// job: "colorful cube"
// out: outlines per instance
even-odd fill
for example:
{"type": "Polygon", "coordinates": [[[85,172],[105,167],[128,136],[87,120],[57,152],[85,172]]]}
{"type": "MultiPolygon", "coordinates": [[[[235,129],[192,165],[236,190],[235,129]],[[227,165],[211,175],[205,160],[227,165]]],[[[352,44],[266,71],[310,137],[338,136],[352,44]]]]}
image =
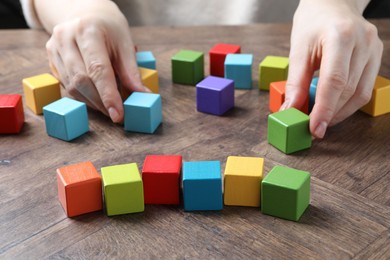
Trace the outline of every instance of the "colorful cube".
{"type": "Polygon", "coordinates": [[[252,72],[253,54],[227,54],[225,61],[225,78],[234,80],[235,88],[240,89],[252,89],[252,72]]]}
{"type": "Polygon", "coordinates": [[[109,216],[140,212],[144,212],[144,197],[142,180],[136,163],[132,163],[126,164],[105,167],[101,168],[101,172],[103,180],[104,193],[107,215],[109,216]]]}
{"type": "Polygon", "coordinates": [[[281,166],[275,166],[262,181],[261,188],[261,211],[265,214],[289,220],[298,221],[310,203],[310,173],[308,172],[281,166]]]}
{"type": "Polygon", "coordinates": [[[180,183],[182,160],[182,156],[178,155],[148,155],[145,159],[142,172],[144,195],[145,204],[167,204],[178,205],[180,202],[180,183]]]}
{"type": "Polygon", "coordinates": [[[187,50],[181,50],[173,56],[171,60],[172,66],[172,79],[174,83],[189,85],[195,85],[204,78],[204,56],[202,52],[187,50]]]}
{"type": "Polygon", "coordinates": [[[150,51],[142,51],[136,53],[136,60],[139,67],[147,68],[149,69],[156,70],[156,60],[152,52],[150,51]]]}
{"type": "Polygon", "coordinates": [[[259,65],[259,90],[269,90],[270,84],[272,82],[282,81],[287,80],[288,73],[289,61],[287,57],[271,56],[267,56],[259,65]]]}
{"type": "Polygon", "coordinates": [[[160,94],[133,92],[124,103],[124,111],[125,115],[124,122],[124,129],[127,131],[147,133],[153,134],[162,121],[162,105],[161,98],[160,94]]]}
{"type": "Polygon", "coordinates": [[[222,199],[222,181],[220,163],[219,161],[200,161],[196,162],[183,162],[183,189],[184,211],[191,211],[222,210],[223,206],[222,199]]]}
{"type": "MultiPolygon", "coordinates": [[[[270,83],[269,104],[270,111],[274,113],[279,111],[281,107],[285,100],[286,85],[287,81],[279,81],[277,82],[272,82],[270,83]]],[[[307,98],[303,105],[299,110],[304,113],[308,115],[308,111],[309,99],[307,98]]]]}
{"type": "Polygon", "coordinates": [[[196,86],[196,97],[197,111],[211,114],[216,115],[222,115],[229,110],[234,107],[234,81],[229,79],[222,78],[211,76],[209,76],[200,82],[196,86]]]}
{"type": "Polygon", "coordinates": [[[43,114],[43,107],[61,98],[60,87],[60,83],[56,78],[51,75],[46,73],[32,77],[23,79],[23,85],[24,93],[26,101],[26,105],[36,114],[43,114]]]}
{"type": "Polygon", "coordinates": [[[89,131],[88,118],[87,108],[85,103],[65,97],[48,105],[43,108],[45,122],[46,126],[46,130],[48,135],[65,141],[70,141],[80,136],[89,131]]]}
{"type": "Polygon", "coordinates": [[[318,82],[319,78],[318,77],[314,77],[311,82],[309,92],[309,114],[312,110],[314,106],[318,82]]]}
{"type": "Polygon", "coordinates": [[[102,182],[101,177],[98,173],[92,162],[89,161],[62,167],[57,169],[57,176],[58,198],[67,216],[72,217],[91,212],[102,210],[102,182]]]}
{"type": "Polygon", "coordinates": [[[210,68],[210,75],[214,76],[223,77],[225,76],[224,66],[226,55],[230,54],[239,53],[241,52],[241,48],[239,45],[227,44],[220,43],[215,45],[214,45],[210,51],[209,50],[210,68]]]}
{"type": "Polygon", "coordinates": [[[361,108],[361,112],[362,111],[374,117],[382,115],[390,112],[390,80],[386,78],[379,76],[377,76],[373,90],[371,99],[368,104],[367,104],[361,108]]]}
{"type": "Polygon", "coordinates": [[[142,82],[144,86],[148,87],[153,93],[158,94],[159,92],[159,83],[158,74],[157,70],[150,69],[144,68],[139,68],[141,75],[142,82]]]}
{"type": "Polygon", "coordinates": [[[263,173],[264,159],[257,157],[250,157],[228,156],[224,174],[224,204],[231,206],[239,206],[260,207],[260,190],[263,173]]]}
{"type": "Polygon", "coordinates": [[[21,96],[17,94],[0,94],[0,134],[15,134],[20,132],[23,126],[24,122],[24,112],[22,100],[21,96]]]}
{"type": "Polygon", "coordinates": [[[294,108],[290,108],[282,111],[271,114],[268,117],[268,143],[269,143],[284,153],[289,154],[305,149],[310,148],[312,143],[312,139],[309,128],[309,116],[294,108]]]}

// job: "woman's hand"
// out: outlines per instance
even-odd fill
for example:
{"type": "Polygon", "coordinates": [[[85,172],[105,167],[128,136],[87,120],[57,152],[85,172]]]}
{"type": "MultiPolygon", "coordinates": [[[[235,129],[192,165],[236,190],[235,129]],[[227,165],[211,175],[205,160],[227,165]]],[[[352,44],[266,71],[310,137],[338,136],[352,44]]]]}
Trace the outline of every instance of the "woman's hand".
{"type": "Polygon", "coordinates": [[[364,0],[302,0],[294,16],[293,28],[291,38],[290,63],[286,92],[286,99],[281,109],[285,109],[289,107],[301,107],[308,97],[310,83],[314,72],[320,68],[320,74],[314,107],[310,115],[310,129],[313,136],[317,138],[323,138],[327,128],[342,121],[351,115],[370,100],[374,83],[380,67],[383,48],[383,44],[379,38],[376,27],[362,17],[362,13],[368,1],[364,0]]]}
{"type": "Polygon", "coordinates": [[[55,76],[59,78],[69,94],[75,98],[86,103],[90,107],[96,109],[109,116],[113,122],[122,122],[124,117],[123,104],[116,82],[116,77],[118,77],[123,87],[131,91],[146,92],[147,88],[142,85],[138,68],[136,63],[134,46],[130,34],[127,20],[113,2],[105,0],[97,0],[91,1],[85,0],[83,1],[70,1],[64,4],[73,5],[69,10],[69,15],[63,15],[67,17],[56,22],[55,17],[47,17],[46,22],[49,32],[52,24],[52,35],[46,46],[48,54],[50,66],[55,76]]]}

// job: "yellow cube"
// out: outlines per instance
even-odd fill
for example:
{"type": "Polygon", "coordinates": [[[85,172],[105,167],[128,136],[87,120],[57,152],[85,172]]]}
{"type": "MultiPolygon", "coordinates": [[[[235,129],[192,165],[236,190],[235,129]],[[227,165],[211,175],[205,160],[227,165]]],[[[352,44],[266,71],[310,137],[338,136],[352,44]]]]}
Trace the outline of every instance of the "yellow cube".
{"type": "Polygon", "coordinates": [[[154,93],[158,94],[159,92],[159,87],[158,74],[157,70],[150,69],[146,68],[139,67],[140,72],[143,85],[147,87],[154,93]]]}
{"type": "MultiPolygon", "coordinates": [[[[141,75],[142,84],[150,89],[153,93],[158,94],[159,92],[159,85],[158,74],[157,70],[150,69],[141,67],[138,67],[139,70],[141,75]]],[[[119,88],[122,99],[125,100],[130,96],[131,92],[126,88],[125,88],[121,85],[119,88]]]]}
{"type": "Polygon", "coordinates": [[[379,76],[377,76],[375,84],[373,89],[372,96],[372,97],[368,104],[367,104],[361,108],[361,112],[362,111],[374,117],[382,115],[390,112],[390,80],[386,78],[379,76]]]}
{"type": "Polygon", "coordinates": [[[248,157],[228,156],[224,174],[224,204],[232,206],[241,206],[260,207],[260,190],[263,173],[264,159],[257,157],[248,157]]]}
{"type": "Polygon", "coordinates": [[[43,74],[23,79],[22,84],[23,82],[23,88],[27,106],[36,114],[43,114],[43,107],[61,98],[60,86],[60,82],[56,78],[46,72],[45,74],[43,74]]]}

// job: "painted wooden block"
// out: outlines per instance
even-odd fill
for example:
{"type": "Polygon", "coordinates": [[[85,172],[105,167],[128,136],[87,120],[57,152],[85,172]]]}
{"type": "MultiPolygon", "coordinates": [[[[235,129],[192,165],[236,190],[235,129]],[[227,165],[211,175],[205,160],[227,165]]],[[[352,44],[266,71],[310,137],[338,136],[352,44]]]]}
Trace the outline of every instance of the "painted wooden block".
{"type": "MultiPolygon", "coordinates": [[[[274,113],[279,111],[281,106],[284,102],[285,101],[286,85],[287,81],[280,81],[276,82],[272,82],[270,83],[269,104],[270,111],[274,113]]],[[[308,114],[309,99],[307,98],[304,104],[299,110],[304,113],[308,114]]]]}
{"type": "Polygon", "coordinates": [[[241,206],[260,207],[260,190],[263,173],[264,159],[257,157],[250,157],[228,156],[224,174],[224,204],[232,206],[241,206]]]}
{"type": "Polygon", "coordinates": [[[87,108],[85,103],[65,97],[48,105],[43,108],[45,122],[46,126],[46,130],[48,135],[65,141],[70,141],[88,132],[89,131],[88,118],[87,108]]]}
{"type": "Polygon", "coordinates": [[[193,85],[194,86],[200,81],[204,78],[204,56],[202,52],[187,50],[181,50],[173,56],[171,60],[172,66],[172,79],[174,83],[189,85],[193,85]]]}
{"type": "Polygon", "coordinates": [[[188,211],[222,210],[223,206],[222,199],[222,181],[220,163],[219,161],[199,161],[195,162],[183,162],[183,190],[184,210],[188,211]]]}
{"type": "Polygon", "coordinates": [[[312,111],[313,107],[314,107],[316,94],[318,81],[319,79],[318,77],[314,77],[311,82],[309,92],[309,114],[312,111]]]}
{"type": "Polygon", "coordinates": [[[46,73],[47,74],[43,74],[23,79],[23,86],[26,103],[27,107],[28,107],[36,114],[43,114],[43,107],[61,98],[60,88],[60,84],[58,80],[50,74],[46,73]]]}
{"type": "Polygon", "coordinates": [[[178,155],[148,155],[145,159],[142,172],[142,177],[143,183],[145,204],[167,204],[178,205],[180,202],[180,183],[182,160],[182,156],[178,155]]]}
{"type": "Polygon", "coordinates": [[[268,143],[269,143],[284,153],[289,154],[305,149],[310,148],[312,143],[312,139],[309,128],[309,116],[294,108],[290,108],[282,111],[271,114],[268,117],[268,143]]]}
{"type": "Polygon", "coordinates": [[[132,163],[126,164],[105,167],[101,168],[101,172],[103,180],[104,194],[107,215],[109,216],[140,212],[144,212],[144,197],[142,180],[136,163],[132,163]]]}
{"type": "Polygon", "coordinates": [[[57,176],[58,198],[67,216],[72,217],[91,212],[102,210],[102,182],[101,177],[98,173],[92,162],[89,161],[62,167],[57,169],[57,176]]]}
{"type": "Polygon", "coordinates": [[[225,67],[225,78],[234,80],[235,88],[240,89],[252,89],[252,74],[253,54],[227,54],[224,65],[225,67]]]}
{"type": "Polygon", "coordinates": [[[231,54],[236,54],[241,52],[241,47],[238,45],[228,44],[218,43],[211,48],[209,52],[210,66],[210,75],[214,76],[223,77],[224,77],[225,73],[224,70],[224,66],[226,55],[231,54]]]}
{"type": "MultiPolygon", "coordinates": [[[[138,67],[141,76],[142,84],[150,89],[153,93],[158,94],[159,92],[159,83],[158,72],[159,71],[146,68],[138,67]]],[[[125,100],[130,96],[132,92],[128,89],[123,86],[124,85],[119,85],[120,93],[123,100],[125,100]]],[[[122,84],[119,81],[118,84],[122,84]]]]}
{"type": "Polygon", "coordinates": [[[142,51],[136,53],[136,60],[139,67],[147,68],[149,69],[156,70],[156,60],[152,52],[150,51],[142,51]]]}
{"type": "Polygon", "coordinates": [[[388,113],[390,113],[390,80],[386,78],[379,76],[377,76],[373,90],[371,99],[368,104],[367,104],[361,108],[361,112],[362,111],[374,117],[382,115],[388,113]]]}
{"type": "Polygon", "coordinates": [[[287,80],[288,73],[289,61],[287,57],[271,56],[267,56],[259,65],[259,90],[269,90],[270,84],[272,82],[282,81],[287,80]]]}
{"type": "Polygon", "coordinates": [[[261,188],[261,211],[265,214],[289,220],[298,221],[310,203],[310,173],[305,171],[298,170],[282,166],[275,166],[262,181],[261,188]]]}
{"type": "Polygon", "coordinates": [[[203,80],[196,85],[196,97],[197,111],[211,114],[216,115],[222,115],[229,110],[234,107],[234,81],[232,80],[213,76],[209,76],[203,80]]]}
{"type": "Polygon", "coordinates": [[[157,70],[150,69],[144,68],[139,68],[141,75],[142,82],[144,86],[148,87],[152,92],[156,94],[159,93],[159,83],[158,74],[157,70]]]}
{"type": "Polygon", "coordinates": [[[23,126],[24,122],[24,112],[22,100],[21,96],[17,94],[0,94],[0,134],[16,134],[20,132],[23,126]]]}
{"type": "Polygon", "coordinates": [[[160,94],[133,92],[124,103],[124,128],[126,131],[146,133],[154,133],[162,121],[162,105],[161,98],[160,94]]]}

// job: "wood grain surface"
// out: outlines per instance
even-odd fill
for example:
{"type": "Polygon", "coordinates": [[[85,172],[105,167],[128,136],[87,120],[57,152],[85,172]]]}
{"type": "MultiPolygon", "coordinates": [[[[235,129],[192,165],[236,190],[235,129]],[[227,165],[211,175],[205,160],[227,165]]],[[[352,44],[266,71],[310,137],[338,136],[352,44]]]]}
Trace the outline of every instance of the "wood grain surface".
{"type": "MultiPolygon", "coordinates": [[[[289,155],[284,154],[267,144],[268,93],[256,89],[235,91],[236,107],[224,116],[218,117],[197,112],[195,106],[195,87],[172,84],[170,62],[171,56],[182,48],[206,52],[217,42],[241,44],[243,53],[254,53],[253,78],[256,87],[258,63],[267,55],[288,56],[291,24],[258,24],[243,26],[166,27],[143,27],[130,29],[140,50],[151,50],[156,55],[163,106],[163,123],[153,135],[124,132],[122,126],[111,123],[109,119],[96,111],[89,111],[90,132],[71,142],[65,142],[46,135],[43,117],[35,115],[25,107],[26,122],[20,135],[0,135],[0,259],[81,258],[132,259],[157,258],[194,258],[198,259],[219,258],[251,259],[258,258],[291,259],[390,259],[390,115],[372,118],[359,111],[338,126],[330,129],[324,141],[314,141],[312,149],[289,155]],[[263,215],[258,208],[226,207],[220,212],[184,212],[183,207],[148,205],[143,213],[109,217],[102,211],[73,218],[67,218],[57,198],[56,168],[90,159],[97,168],[117,164],[135,162],[142,168],[144,157],[149,154],[181,154],[185,161],[221,160],[223,170],[228,155],[265,157],[265,174],[275,165],[282,165],[308,171],[312,174],[311,204],[298,223],[263,215]]],[[[49,37],[43,32],[30,30],[0,31],[0,93],[22,93],[21,80],[26,77],[50,71],[44,46],[49,37]]],[[[375,20],[384,43],[384,54],[380,74],[390,78],[390,20],[375,20]]],[[[209,71],[209,56],[205,54],[205,73],[209,71]]]]}

